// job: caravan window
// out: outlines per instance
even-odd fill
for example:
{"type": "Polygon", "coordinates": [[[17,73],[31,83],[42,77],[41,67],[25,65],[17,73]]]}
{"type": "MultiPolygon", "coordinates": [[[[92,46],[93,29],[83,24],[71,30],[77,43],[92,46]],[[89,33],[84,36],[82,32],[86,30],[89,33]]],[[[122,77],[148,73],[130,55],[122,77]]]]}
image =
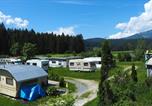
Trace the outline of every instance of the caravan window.
{"type": "Polygon", "coordinates": [[[6,84],[11,85],[13,85],[13,79],[11,78],[6,78],[6,84]]]}
{"type": "Polygon", "coordinates": [[[74,63],[72,62],[71,61],[70,66],[74,66],[74,63]]]}
{"type": "Polygon", "coordinates": [[[37,63],[33,63],[32,65],[37,66],[37,63]]]}
{"type": "Polygon", "coordinates": [[[54,60],[52,60],[52,63],[56,63],[56,61],[54,60]]]}
{"type": "Polygon", "coordinates": [[[50,64],[46,63],[44,64],[42,65],[44,66],[48,66],[50,64]]]}
{"type": "Polygon", "coordinates": [[[84,66],[88,66],[88,63],[84,63],[84,66]]]}
{"type": "Polygon", "coordinates": [[[30,63],[27,63],[27,65],[30,65],[30,63]]]}
{"type": "Polygon", "coordinates": [[[94,62],[91,62],[90,66],[91,64],[91,68],[92,67],[96,66],[94,62]]]}

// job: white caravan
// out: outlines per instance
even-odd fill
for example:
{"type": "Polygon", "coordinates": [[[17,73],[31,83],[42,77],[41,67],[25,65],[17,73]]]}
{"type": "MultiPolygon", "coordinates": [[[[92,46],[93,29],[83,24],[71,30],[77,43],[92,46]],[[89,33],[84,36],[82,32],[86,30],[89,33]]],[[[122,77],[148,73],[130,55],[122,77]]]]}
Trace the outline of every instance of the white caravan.
{"type": "Polygon", "coordinates": [[[49,67],[67,67],[68,65],[67,59],[65,58],[52,58],[50,59],[49,60],[49,67]]]}
{"type": "Polygon", "coordinates": [[[96,67],[95,63],[93,62],[87,61],[83,59],[75,59],[73,60],[69,60],[69,70],[74,71],[91,71],[89,72],[94,71],[95,71],[96,67]]]}
{"type": "Polygon", "coordinates": [[[13,58],[1,58],[0,61],[1,64],[13,64],[18,65],[22,64],[22,63],[21,59],[13,58]]]}
{"type": "Polygon", "coordinates": [[[48,71],[49,61],[47,60],[33,59],[29,60],[27,60],[26,63],[28,65],[32,65],[37,66],[43,68],[47,73],[48,71]]]}
{"type": "Polygon", "coordinates": [[[88,58],[84,58],[83,60],[89,62],[95,63],[96,67],[96,68],[100,69],[98,68],[101,68],[101,57],[86,57],[88,58]]]}

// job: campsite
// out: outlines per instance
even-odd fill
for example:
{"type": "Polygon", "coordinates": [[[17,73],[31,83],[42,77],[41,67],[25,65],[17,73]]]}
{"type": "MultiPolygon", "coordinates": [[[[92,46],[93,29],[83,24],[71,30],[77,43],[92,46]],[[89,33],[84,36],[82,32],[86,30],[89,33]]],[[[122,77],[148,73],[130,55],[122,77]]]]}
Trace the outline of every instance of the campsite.
{"type": "Polygon", "coordinates": [[[152,0],[73,0],[0,0],[0,106],[152,106],[152,0]]]}

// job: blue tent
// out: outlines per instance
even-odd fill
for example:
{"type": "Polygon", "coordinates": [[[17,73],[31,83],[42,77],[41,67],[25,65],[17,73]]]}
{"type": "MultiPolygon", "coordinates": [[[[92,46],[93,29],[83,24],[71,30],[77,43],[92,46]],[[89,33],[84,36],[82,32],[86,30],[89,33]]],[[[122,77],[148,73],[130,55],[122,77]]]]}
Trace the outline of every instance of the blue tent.
{"type": "Polygon", "coordinates": [[[36,100],[38,97],[42,97],[45,96],[45,92],[44,91],[38,83],[37,85],[27,86],[22,87],[20,90],[20,97],[24,99],[26,99],[30,101],[36,100]]]}

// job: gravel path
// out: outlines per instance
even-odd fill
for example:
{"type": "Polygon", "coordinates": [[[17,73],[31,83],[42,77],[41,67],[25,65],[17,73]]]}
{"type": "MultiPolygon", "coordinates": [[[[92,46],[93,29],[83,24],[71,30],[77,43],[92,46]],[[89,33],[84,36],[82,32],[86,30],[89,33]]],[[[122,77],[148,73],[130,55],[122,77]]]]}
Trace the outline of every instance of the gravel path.
{"type": "Polygon", "coordinates": [[[74,93],[74,95],[76,98],[74,105],[75,106],[82,106],[88,102],[96,98],[97,96],[98,84],[99,83],[93,80],[75,79],[77,78],[65,78],[67,82],[68,82],[72,83],[76,85],[77,89],[76,93],[74,93]],[[89,97],[82,97],[83,93],[84,94],[88,92],[90,92],[88,96],[89,97]]]}

